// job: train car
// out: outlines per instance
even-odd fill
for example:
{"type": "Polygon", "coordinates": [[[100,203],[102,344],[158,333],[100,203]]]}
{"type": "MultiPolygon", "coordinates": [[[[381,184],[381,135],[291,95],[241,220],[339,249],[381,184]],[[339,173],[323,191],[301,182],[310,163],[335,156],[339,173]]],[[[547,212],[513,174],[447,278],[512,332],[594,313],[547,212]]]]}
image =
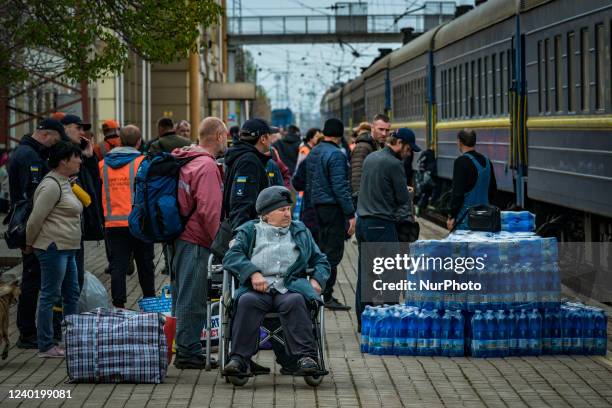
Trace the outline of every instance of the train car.
{"type": "Polygon", "coordinates": [[[342,107],[342,87],[337,87],[329,96],[329,109],[330,117],[339,118],[341,117],[342,111],[341,113],[342,107]]]}
{"type": "Polygon", "coordinates": [[[342,88],[342,114],[341,118],[345,127],[347,134],[350,134],[350,130],[354,125],[352,119],[352,114],[351,95],[350,91],[351,87],[350,83],[345,83],[342,88]]]}
{"type": "Polygon", "coordinates": [[[567,1],[538,1],[526,2],[520,12],[520,26],[524,36],[526,86],[528,97],[528,118],[526,125],[528,136],[528,198],[583,212],[587,239],[599,238],[602,230],[607,230],[607,237],[611,238],[612,195],[612,112],[610,44],[612,19],[612,4],[609,0],[567,1]]]}
{"type": "Polygon", "coordinates": [[[320,115],[323,121],[327,120],[331,115],[330,113],[329,104],[329,96],[331,93],[331,89],[327,89],[321,98],[320,107],[320,115]]]}
{"type": "Polygon", "coordinates": [[[294,124],[294,116],[292,111],[288,107],[283,109],[273,109],[271,113],[271,122],[273,126],[281,127],[286,129],[289,125],[294,124]]]}
{"type": "Polygon", "coordinates": [[[390,109],[390,94],[388,65],[390,60],[390,55],[386,55],[364,71],[363,75],[365,83],[365,114],[367,119],[370,120],[378,113],[383,113],[387,114],[390,109]]]}
{"type": "MultiPolygon", "coordinates": [[[[434,29],[427,32],[390,55],[389,74],[391,97],[391,115],[393,128],[407,127],[414,131],[416,138],[416,143],[423,149],[431,146],[427,130],[427,106],[428,94],[427,90],[428,80],[431,71],[429,62],[433,37],[438,29],[434,29]]],[[[417,159],[413,159],[413,165],[417,164],[417,159]]]]}
{"type": "Polygon", "coordinates": [[[433,62],[435,69],[435,99],[437,103],[436,129],[438,167],[438,176],[451,180],[454,160],[459,154],[456,136],[459,129],[468,128],[476,130],[478,150],[489,157],[494,167],[498,188],[508,192],[514,191],[512,170],[509,165],[511,131],[509,101],[510,91],[513,81],[513,38],[515,34],[516,3],[512,1],[502,0],[490,0],[468,13],[450,22],[441,28],[435,36],[433,62]]]}
{"type": "Polygon", "coordinates": [[[540,222],[563,218],[565,223],[563,240],[612,241],[612,88],[610,44],[612,37],[612,3],[608,0],[573,1],[569,0],[489,0],[468,13],[423,34],[372,66],[364,74],[345,85],[343,112],[351,111],[353,125],[380,109],[381,96],[389,90],[393,128],[404,126],[415,130],[418,143],[435,149],[438,161],[438,173],[444,188],[449,189],[454,159],[459,155],[455,134],[462,128],[474,129],[478,136],[477,148],[491,159],[503,201],[497,203],[504,207],[514,204],[538,213],[540,222]],[[386,71],[388,80],[380,82],[386,71]]]}
{"type": "Polygon", "coordinates": [[[362,74],[351,81],[350,96],[351,99],[352,121],[353,124],[357,124],[363,121],[366,121],[365,98],[365,83],[363,74],[362,74]]]}

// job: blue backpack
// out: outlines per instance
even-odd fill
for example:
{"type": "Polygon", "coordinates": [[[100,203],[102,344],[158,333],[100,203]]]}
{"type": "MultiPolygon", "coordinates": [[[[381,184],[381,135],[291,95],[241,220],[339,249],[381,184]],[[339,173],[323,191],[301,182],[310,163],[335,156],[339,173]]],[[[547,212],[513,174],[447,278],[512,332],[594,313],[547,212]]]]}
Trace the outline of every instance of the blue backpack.
{"type": "Polygon", "coordinates": [[[128,218],[129,228],[132,235],[145,242],[152,243],[165,243],[178,238],[183,231],[189,219],[195,210],[195,205],[187,216],[181,216],[179,208],[178,195],[179,174],[181,168],[195,157],[183,159],[177,159],[169,153],[165,152],[147,156],[139,166],[134,183],[134,192],[132,209],[128,218]]]}

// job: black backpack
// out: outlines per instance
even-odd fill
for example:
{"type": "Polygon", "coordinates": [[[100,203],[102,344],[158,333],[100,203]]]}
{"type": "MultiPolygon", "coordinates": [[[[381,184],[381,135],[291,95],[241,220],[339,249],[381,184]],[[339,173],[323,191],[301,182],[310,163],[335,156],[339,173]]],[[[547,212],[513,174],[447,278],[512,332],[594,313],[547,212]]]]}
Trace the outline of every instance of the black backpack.
{"type": "MultiPolygon", "coordinates": [[[[33,207],[32,199],[24,198],[23,199],[16,201],[12,207],[9,216],[8,228],[4,233],[4,238],[9,249],[18,249],[26,247],[26,232],[27,222],[32,211],[33,207]]],[[[60,182],[52,176],[45,176],[52,179],[57,183],[60,190],[60,195],[55,205],[57,205],[61,199],[62,194],[60,182]]]]}

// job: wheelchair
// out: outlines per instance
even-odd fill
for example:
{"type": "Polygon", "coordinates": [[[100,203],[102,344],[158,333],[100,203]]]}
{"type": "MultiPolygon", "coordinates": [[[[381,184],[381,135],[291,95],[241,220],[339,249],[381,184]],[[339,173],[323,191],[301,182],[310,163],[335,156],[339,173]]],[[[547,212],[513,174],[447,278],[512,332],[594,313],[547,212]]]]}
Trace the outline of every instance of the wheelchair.
{"type": "MultiPolygon", "coordinates": [[[[234,295],[236,287],[236,281],[233,275],[220,265],[213,264],[213,256],[209,260],[209,282],[214,282],[213,277],[222,273],[222,281],[220,290],[219,309],[219,368],[222,374],[232,350],[231,337],[232,318],[234,311],[234,295]]],[[[317,346],[318,362],[320,370],[314,375],[303,375],[304,381],[310,386],[314,387],[318,386],[329,372],[326,368],[326,356],[324,310],[323,305],[311,308],[312,329],[317,346]]],[[[259,339],[258,345],[260,346],[269,341],[275,341],[286,348],[278,313],[272,312],[266,314],[261,328],[265,333],[265,337],[259,339]],[[274,321],[275,324],[266,324],[274,321]]],[[[242,376],[224,376],[226,382],[238,386],[243,386],[248,382],[249,378],[261,374],[252,372],[248,375],[242,376]]],[[[207,362],[209,357],[210,347],[207,347],[207,362]]],[[[210,342],[210,335],[206,338],[210,342]]],[[[213,283],[213,291],[215,284],[213,283]]]]}

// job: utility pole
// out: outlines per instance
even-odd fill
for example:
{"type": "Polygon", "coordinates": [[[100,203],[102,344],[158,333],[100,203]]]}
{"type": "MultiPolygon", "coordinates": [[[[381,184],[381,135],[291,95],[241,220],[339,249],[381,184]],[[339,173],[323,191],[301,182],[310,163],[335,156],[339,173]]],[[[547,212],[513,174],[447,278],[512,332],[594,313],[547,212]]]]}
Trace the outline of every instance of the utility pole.
{"type": "Polygon", "coordinates": [[[199,39],[196,40],[197,46],[195,51],[190,51],[189,56],[189,117],[191,124],[191,139],[196,141],[198,134],[198,127],[200,120],[200,72],[199,43],[199,39]]]}

